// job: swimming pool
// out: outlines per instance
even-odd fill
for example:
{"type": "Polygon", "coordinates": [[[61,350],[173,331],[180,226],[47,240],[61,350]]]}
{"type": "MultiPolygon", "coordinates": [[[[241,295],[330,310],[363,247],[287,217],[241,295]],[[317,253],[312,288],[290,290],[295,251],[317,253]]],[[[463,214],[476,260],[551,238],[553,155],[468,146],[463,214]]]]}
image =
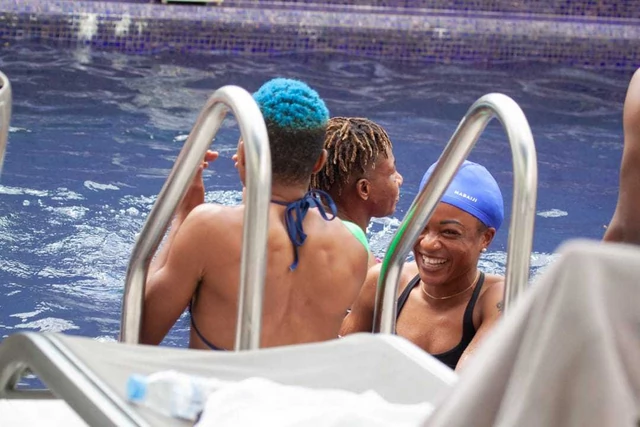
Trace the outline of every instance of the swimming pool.
{"type": "MultiPolygon", "coordinates": [[[[25,330],[58,331],[114,341],[119,331],[120,305],[124,276],[133,242],[202,106],[215,88],[232,83],[253,91],[266,80],[277,75],[303,79],[320,92],[334,115],[364,115],[382,124],[391,135],[399,168],[405,179],[398,210],[393,218],[375,221],[370,230],[374,250],[381,254],[415,195],[422,174],[438,156],[471,103],[486,92],[503,92],[517,101],[529,119],[538,150],[539,187],[532,270],[548,264],[557,245],[570,237],[600,238],[615,206],[621,147],[621,109],[629,73],[575,68],[529,62],[511,62],[489,67],[454,65],[411,65],[325,54],[289,55],[260,59],[216,55],[176,55],[132,56],[83,48],[64,49],[43,44],[7,43],[0,52],[0,67],[13,83],[15,109],[0,190],[0,337],[25,330]]],[[[233,120],[226,121],[213,146],[222,153],[205,178],[208,201],[230,204],[240,201],[240,187],[231,159],[238,136],[233,120]]],[[[504,190],[507,212],[510,208],[512,184],[510,152],[499,124],[489,125],[470,158],[488,166],[504,190]]],[[[507,239],[505,223],[482,263],[487,270],[503,272],[507,239]]],[[[164,341],[169,345],[186,345],[188,324],[183,317],[164,341]]]]}

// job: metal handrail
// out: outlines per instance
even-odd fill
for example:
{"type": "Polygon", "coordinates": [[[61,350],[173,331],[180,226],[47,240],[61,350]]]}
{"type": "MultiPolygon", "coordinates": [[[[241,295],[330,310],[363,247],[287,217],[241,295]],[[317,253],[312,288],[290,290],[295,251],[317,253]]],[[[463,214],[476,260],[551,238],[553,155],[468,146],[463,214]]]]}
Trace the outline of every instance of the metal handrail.
{"type": "Polygon", "coordinates": [[[533,137],[525,115],[515,101],[503,94],[494,93],[483,96],[472,105],[462,120],[442,154],[432,174],[410,208],[392,241],[383,262],[376,295],[373,329],[385,333],[394,333],[396,321],[396,298],[402,266],[407,255],[429,220],[457,171],[467,157],[490,120],[495,116],[501,122],[509,140],[513,161],[514,189],[508,241],[504,309],[508,309],[525,288],[528,281],[537,192],[537,159],[533,137]]]}
{"type": "Polygon", "coordinates": [[[139,340],[147,272],[151,259],[167,229],[174,212],[195,175],[198,166],[202,161],[229,108],[233,111],[239,125],[244,146],[246,161],[246,187],[240,283],[235,350],[259,349],[266,259],[267,230],[269,202],[271,195],[271,158],[266,126],[258,106],[250,94],[238,86],[224,86],[216,91],[210,98],[200,114],[146,221],[134,248],[127,272],[123,300],[120,340],[127,343],[137,344],[139,340]]]}
{"type": "Polygon", "coordinates": [[[12,108],[12,92],[11,85],[6,75],[0,72],[0,174],[1,174],[4,161],[4,155],[5,155],[8,138],[12,108]]]}

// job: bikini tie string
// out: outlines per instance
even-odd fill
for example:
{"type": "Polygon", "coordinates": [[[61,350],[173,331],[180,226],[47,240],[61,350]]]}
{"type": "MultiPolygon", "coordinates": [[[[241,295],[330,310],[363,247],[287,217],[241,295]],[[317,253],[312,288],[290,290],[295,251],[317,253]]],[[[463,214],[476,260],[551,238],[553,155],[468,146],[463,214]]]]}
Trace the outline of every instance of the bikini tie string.
{"type": "Polygon", "coordinates": [[[310,208],[316,208],[324,220],[329,221],[333,220],[337,215],[337,207],[329,194],[321,190],[311,190],[301,198],[292,202],[287,202],[272,200],[270,202],[287,207],[285,208],[285,222],[289,238],[294,247],[294,261],[289,268],[292,271],[297,268],[299,258],[298,253],[298,249],[304,242],[307,236],[303,229],[303,222],[307,213],[310,208]],[[325,204],[331,212],[330,218],[325,208],[325,204]]]}

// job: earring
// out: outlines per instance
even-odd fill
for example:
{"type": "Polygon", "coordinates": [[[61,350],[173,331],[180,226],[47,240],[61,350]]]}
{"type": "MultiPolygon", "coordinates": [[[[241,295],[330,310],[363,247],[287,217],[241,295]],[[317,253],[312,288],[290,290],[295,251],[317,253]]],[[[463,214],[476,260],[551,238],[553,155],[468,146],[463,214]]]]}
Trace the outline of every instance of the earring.
{"type": "Polygon", "coordinates": [[[481,251],[482,252],[484,253],[487,252],[487,248],[482,248],[481,251]]]}

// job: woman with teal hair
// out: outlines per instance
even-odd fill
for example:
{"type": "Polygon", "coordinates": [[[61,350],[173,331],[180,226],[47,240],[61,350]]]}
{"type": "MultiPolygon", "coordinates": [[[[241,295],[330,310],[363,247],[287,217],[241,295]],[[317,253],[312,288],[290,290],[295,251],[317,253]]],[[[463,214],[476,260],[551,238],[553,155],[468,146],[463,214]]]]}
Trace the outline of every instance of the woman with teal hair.
{"type": "MultiPolygon", "coordinates": [[[[323,146],[329,112],[316,91],[301,81],[278,78],[266,83],[253,95],[266,122],[272,161],[272,203],[269,210],[267,254],[261,345],[265,347],[327,340],[337,337],[345,313],[358,295],[367,271],[367,253],[355,237],[338,221],[331,221],[335,215],[330,198],[320,192],[308,192],[311,175],[321,169],[327,158],[323,146]]],[[[142,342],[158,344],[185,309],[189,308],[191,316],[190,346],[194,348],[229,349],[234,347],[244,212],[245,206],[223,206],[205,203],[201,170],[179,208],[169,237],[149,271],[145,296],[142,342]]],[[[241,140],[234,158],[243,186],[246,177],[244,148],[241,140]]]]}

